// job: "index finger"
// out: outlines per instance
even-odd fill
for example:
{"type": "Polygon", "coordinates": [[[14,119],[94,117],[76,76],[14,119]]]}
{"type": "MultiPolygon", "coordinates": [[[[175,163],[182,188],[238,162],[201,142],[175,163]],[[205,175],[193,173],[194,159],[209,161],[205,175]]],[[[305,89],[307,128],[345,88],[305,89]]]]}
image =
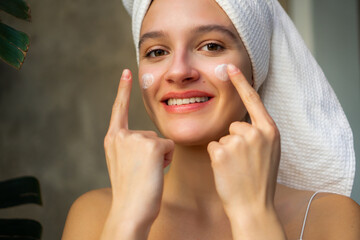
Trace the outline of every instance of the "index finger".
{"type": "Polygon", "coordinates": [[[110,122],[109,130],[115,130],[123,128],[128,129],[128,113],[130,97],[131,90],[132,84],[132,75],[130,70],[129,69],[125,69],[122,74],[118,88],[117,95],[112,108],[112,112],[110,122]]]}
{"type": "Polygon", "coordinates": [[[263,104],[259,95],[256,91],[249,83],[245,77],[239,69],[232,64],[228,64],[227,70],[230,78],[232,82],[240,96],[250,116],[251,121],[254,125],[258,125],[266,123],[272,123],[273,121],[271,117],[263,104]]]}

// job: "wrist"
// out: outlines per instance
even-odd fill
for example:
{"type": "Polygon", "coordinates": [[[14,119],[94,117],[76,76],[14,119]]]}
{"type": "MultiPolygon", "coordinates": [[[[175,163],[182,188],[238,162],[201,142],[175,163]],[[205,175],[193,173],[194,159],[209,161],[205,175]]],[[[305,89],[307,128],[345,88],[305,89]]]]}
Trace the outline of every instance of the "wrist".
{"type": "Polygon", "coordinates": [[[155,219],[151,218],[147,218],[135,212],[126,211],[112,207],[107,218],[104,228],[101,240],[115,239],[130,240],[147,240],[150,229],[155,219]]]}
{"type": "Polygon", "coordinates": [[[116,221],[118,222],[107,221],[105,225],[102,233],[101,240],[119,239],[126,240],[145,240],[149,237],[148,236],[150,230],[150,226],[146,227],[135,222],[129,221],[116,221]]]}
{"type": "Polygon", "coordinates": [[[241,212],[233,210],[227,212],[231,225],[233,235],[235,240],[240,239],[252,239],[284,240],[286,239],[286,235],[274,208],[260,208],[262,207],[251,210],[251,208],[241,212]]]}

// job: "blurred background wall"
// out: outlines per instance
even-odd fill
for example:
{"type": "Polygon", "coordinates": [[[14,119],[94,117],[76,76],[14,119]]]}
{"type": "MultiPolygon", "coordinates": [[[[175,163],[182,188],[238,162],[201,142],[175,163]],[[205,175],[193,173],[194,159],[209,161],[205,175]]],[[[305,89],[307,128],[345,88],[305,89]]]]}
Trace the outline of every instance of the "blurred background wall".
{"type": "MultiPolygon", "coordinates": [[[[0,211],[0,217],[25,217],[37,219],[44,227],[43,240],[60,239],[67,213],[72,202],[80,195],[92,189],[109,186],[103,147],[103,139],[106,133],[110,117],[111,107],[115,96],[119,78],[123,68],[131,68],[137,80],[135,53],[131,36],[131,22],[120,1],[81,0],[75,1],[37,0],[29,0],[32,12],[32,23],[25,23],[2,14],[0,15],[4,22],[28,33],[31,37],[31,46],[23,67],[19,72],[0,61],[0,180],[31,174],[40,180],[44,206],[23,206],[0,211]]],[[[357,156],[359,156],[360,122],[359,108],[360,102],[358,2],[353,0],[343,2],[334,0],[298,0],[286,1],[282,2],[294,19],[329,79],[339,97],[353,129],[357,156]]],[[[147,116],[143,107],[137,82],[132,91],[130,111],[130,129],[153,129],[153,125],[147,116]]],[[[360,179],[358,173],[353,198],[360,202],[360,179]]]]}
{"type": "MultiPolygon", "coordinates": [[[[118,82],[123,68],[130,68],[134,73],[137,80],[135,52],[131,35],[131,20],[123,8],[121,1],[83,0],[74,1],[70,0],[28,0],[32,13],[32,20],[31,24],[0,14],[3,21],[16,28],[28,33],[31,37],[31,45],[22,69],[17,71],[0,61],[0,180],[26,175],[33,175],[40,181],[44,206],[40,207],[34,205],[18,207],[0,211],[0,216],[36,218],[44,226],[43,239],[48,240],[60,239],[67,213],[72,202],[80,195],[92,189],[109,186],[103,147],[103,141],[109,123],[112,104],[115,98],[118,82]]],[[[136,129],[148,129],[152,126],[144,110],[136,81],[131,99],[130,127],[136,129]]]]}
{"type": "Polygon", "coordinates": [[[345,1],[331,0],[288,0],[289,12],[305,41],[319,63],[338,97],[353,131],[355,153],[357,160],[355,182],[352,194],[353,199],[360,203],[360,71],[360,40],[359,38],[360,28],[359,24],[360,0],[349,0],[345,1]]]}

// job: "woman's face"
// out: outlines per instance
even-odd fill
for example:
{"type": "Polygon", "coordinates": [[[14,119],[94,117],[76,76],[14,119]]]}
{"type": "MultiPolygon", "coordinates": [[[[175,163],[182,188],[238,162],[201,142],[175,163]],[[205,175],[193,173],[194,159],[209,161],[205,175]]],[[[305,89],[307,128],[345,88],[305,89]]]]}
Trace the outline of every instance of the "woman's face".
{"type": "Polygon", "coordinates": [[[227,69],[221,65],[231,63],[239,67],[250,82],[252,78],[251,64],[248,55],[236,30],[231,21],[214,0],[154,0],[144,19],[141,30],[139,45],[139,76],[144,102],[148,113],[163,135],[179,144],[190,145],[203,145],[213,140],[217,140],[228,133],[229,126],[232,122],[243,120],[246,114],[246,110],[235,88],[222,69],[227,69]]]}

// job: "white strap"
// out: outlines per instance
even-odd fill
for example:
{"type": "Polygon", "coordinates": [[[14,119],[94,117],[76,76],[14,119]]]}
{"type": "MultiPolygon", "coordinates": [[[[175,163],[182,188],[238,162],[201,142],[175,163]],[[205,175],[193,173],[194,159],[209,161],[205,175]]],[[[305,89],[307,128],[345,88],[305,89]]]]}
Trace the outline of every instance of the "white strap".
{"type": "Polygon", "coordinates": [[[316,194],[320,192],[321,191],[316,191],[312,196],[309,201],[306,211],[305,216],[303,222],[302,228],[299,240],[302,240],[304,231],[307,218],[310,206],[312,201],[316,194]]]}

